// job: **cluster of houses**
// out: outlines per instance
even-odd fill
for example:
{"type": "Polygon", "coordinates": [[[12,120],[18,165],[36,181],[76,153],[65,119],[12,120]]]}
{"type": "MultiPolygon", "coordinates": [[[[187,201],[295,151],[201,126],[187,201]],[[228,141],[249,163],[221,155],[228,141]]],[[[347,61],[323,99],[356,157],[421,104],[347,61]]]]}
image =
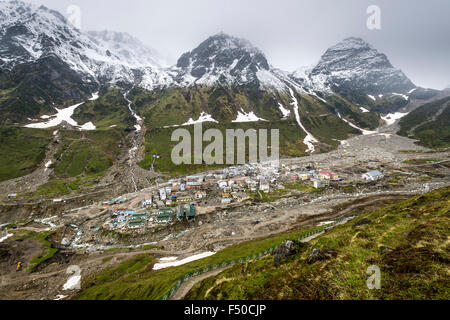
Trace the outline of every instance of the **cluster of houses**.
{"type": "Polygon", "coordinates": [[[309,184],[313,187],[317,189],[327,186],[332,181],[340,182],[344,180],[336,173],[331,171],[325,170],[315,169],[312,165],[305,167],[300,167],[296,165],[285,167],[285,175],[288,181],[302,181],[309,184]]]}
{"type": "MultiPolygon", "coordinates": [[[[302,166],[297,165],[285,166],[255,165],[248,164],[241,166],[222,169],[211,173],[195,175],[170,180],[161,187],[145,197],[141,202],[142,211],[147,213],[139,213],[134,211],[120,210],[115,211],[110,227],[115,228],[128,227],[132,228],[142,226],[145,222],[156,223],[166,223],[176,220],[195,219],[197,206],[203,206],[214,207],[240,203],[250,200],[252,193],[270,193],[282,183],[300,181],[315,188],[322,188],[333,182],[337,183],[342,182],[343,178],[333,171],[317,169],[314,165],[302,166]]],[[[384,177],[381,172],[375,170],[362,175],[362,180],[373,181],[378,180],[384,177]]],[[[123,203],[123,199],[116,199],[103,205],[107,206],[123,203]]]]}
{"type": "Polygon", "coordinates": [[[200,206],[210,206],[227,205],[233,203],[240,203],[251,199],[250,194],[258,192],[269,193],[281,183],[285,182],[300,181],[309,182],[313,187],[318,188],[324,187],[331,181],[343,181],[335,172],[314,169],[312,166],[302,167],[294,165],[278,167],[267,165],[256,164],[256,165],[247,164],[242,166],[226,168],[212,173],[206,174],[188,176],[183,178],[170,180],[165,187],[155,192],[142,202],[142,207],[147,208],[151,207],[155,208],[170,207],[180,203],[188,204],[193,203],[200,206]]]}
{"type": "Polygon", "coordinates": [[[195,220],[196,214],[196,208],[195,204],[181,204],[175,207],[163,207],[154,212],[145,212],[147,211],[140,212],[133,210],[118,209],[113,212],[110,217],[103,226],[104,228],[111,229],[121,229],[121,230],[142,228],[144,226],[165,223],[169,223],[176,220],[181,221],[185,220],[186,221],[195,220]]]}

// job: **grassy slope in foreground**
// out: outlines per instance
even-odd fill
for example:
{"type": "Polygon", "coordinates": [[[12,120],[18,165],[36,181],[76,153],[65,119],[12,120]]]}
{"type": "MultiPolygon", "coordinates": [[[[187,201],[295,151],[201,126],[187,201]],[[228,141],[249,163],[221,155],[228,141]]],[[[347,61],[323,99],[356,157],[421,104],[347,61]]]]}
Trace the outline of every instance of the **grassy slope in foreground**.
{"type": "Polygon", "coordinates": [[[190,299],[353,299],[450,299],[449,236],[450,187],[447,187],[362,215],[357,219],[370,218],[371,223],[353,228],[354,221],[338,227],[311,242],[312,246],[289,258],[277,267],[272,266],[273,257],[268,257],[246,264],[237,265],[215,277],[209,278],[196,285],[185,298],[190,299]],[[335,249],[338,253],[337,258],[308,264],[306,260],[314,248],[325,249],[335,249]],[[366,271],[370,265],[378,265],[381,270],[381,290],[369,290],[365,284],[369,276],[366,271]]]}
{"type": "Polygon", "coordinates": [[[232,246],[225,249],[210,257],[192,262],[181,266],[164,269],[156,271],[152,271],[154,261],[150,255],[146,254],[141,255],[131,260],[125,261],[118,266],[105,269],[97,274],[84,279],[82,285],[82,290],[78,298],[81,300],[119,300],[123,299],[140,300],[155,300],[159,299],[175,285],[179,278],[188,272],[197,270],[211,265],[245,257],[249,255],[261,252],[288,239],[296,239],[300,236],[316,228],[303,228],[295,231],[274,236],[262,239],[254,240],[232,246]],[[141,263],[146,260],[148,263],[141,263]]]}

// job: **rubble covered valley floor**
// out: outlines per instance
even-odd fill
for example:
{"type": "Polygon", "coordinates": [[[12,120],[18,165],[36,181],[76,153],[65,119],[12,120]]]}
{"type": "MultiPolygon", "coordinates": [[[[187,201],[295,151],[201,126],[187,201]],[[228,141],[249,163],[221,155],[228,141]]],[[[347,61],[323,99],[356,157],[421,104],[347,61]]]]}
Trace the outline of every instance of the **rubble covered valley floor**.
{"type": "MultiPolygon", "coordinates": [[[[40,202],[27,203],[19,198],[6,200],[1,206],[0,263],[0,299],[69,299],[78,297],[83,291],[96,276],[118,267],[126,271],[130,264],[145,269],[147,273],[162,274],[171,268],[185,268],[208,259],[219,259],[221,252],[233,246],[278,236],[304,228],[313,228],[342,218],[383,207],[414,196],[447,186],[449,182],[449,151],[434,152],[416,145],[412,140],[395,135],[392,130],[374,134],[355,137],[346,141],[336,151],[295,159],[284,159],[280,168],[260,166],[240,166],[172,180],[162,178],[152,186],[132,193],[111,197],[107,186],[95,194],[80,195],[75,198],[50,199],[40,202]],[[382,176],[371,181],[363,176],[371,172],[380,172],[382,176]],[[155,263],[163,268],[153,271],[155,263]]],[[[258,241],[255,245],[251,250],[258,250],[258,241]]],[[[157,298],[157,293],[145,297],[157,298]]]]}

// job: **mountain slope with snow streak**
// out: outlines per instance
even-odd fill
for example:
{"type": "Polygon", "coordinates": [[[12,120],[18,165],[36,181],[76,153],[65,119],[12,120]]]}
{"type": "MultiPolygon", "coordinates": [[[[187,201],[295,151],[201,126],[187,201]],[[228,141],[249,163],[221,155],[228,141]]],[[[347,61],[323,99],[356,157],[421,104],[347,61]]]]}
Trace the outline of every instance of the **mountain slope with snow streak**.
{"type": "MultiPolygon", "coordinates": [[[[45,115],[40,118],[45,119],[50,119],[49,121],[29,124],[25,126],[26,128],[45,129],[59,126],[61,123],[65,122],[74,127],[78,128],[82,131],[88,131],[96,129],[95,125],[91,122],[89,122],[81,126],[72,118],[72,116],[77,108],[86,102],[82,102],[69,107],[68,108],[60,109],[55,108],[57,112],[55,116],[51,116],[45,115]]],[[[98,94],[94,94],[90,101],[98,99],[98,94]]]]}
{"type": "Polygon", "coordinates": [[[360,131],[364,135],[370,135],[378,133],[378,131],[372,131],[364,129],[361,128],[357,126],[353,123],[343,117],[342,116],[338,111],[337,113],[338,117],[342,120],[348,124],[352,127],[360,131]]]}
{"type": "Polygon", "coordinates": [[[315,148],[314,143],[318,143],[319,141],[310,134],[303,125],[301,121],[298,109],[299,109],[298,102],[298,101],[294,94],[293,90],[289,87],[290,96],[291,94],[292,101],[291,105],[293,106],[296,120],[301,129],[306,133],[306,136],[303,142],[308,148],[306,152],[311,153],[315,152],[315,148]]]}

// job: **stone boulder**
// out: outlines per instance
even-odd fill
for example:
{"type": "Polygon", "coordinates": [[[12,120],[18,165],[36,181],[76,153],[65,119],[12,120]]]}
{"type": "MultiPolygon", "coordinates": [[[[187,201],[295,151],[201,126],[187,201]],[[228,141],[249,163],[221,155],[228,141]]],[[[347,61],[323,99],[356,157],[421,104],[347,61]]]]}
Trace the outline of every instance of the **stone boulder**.
{"type": "Polygon", "coordinates": [[[280,247],[275,250],[273,254],[274,254],[274,264],[275,266],[279,265],[281,261],[282,261],[288,257],[294,255],[298,253],[298,246],[292,241],[291,240],[287,240],[280,245],[280,247]]]}
{"type": "Polygon", "coordinates": [[[307,260],[308,264],[312,264],[318,261],[327,260],[329,260],[337,257],[337,251],[333,249],[313,249],[312,253],[309,256],[307,260]]]}

